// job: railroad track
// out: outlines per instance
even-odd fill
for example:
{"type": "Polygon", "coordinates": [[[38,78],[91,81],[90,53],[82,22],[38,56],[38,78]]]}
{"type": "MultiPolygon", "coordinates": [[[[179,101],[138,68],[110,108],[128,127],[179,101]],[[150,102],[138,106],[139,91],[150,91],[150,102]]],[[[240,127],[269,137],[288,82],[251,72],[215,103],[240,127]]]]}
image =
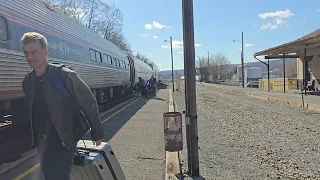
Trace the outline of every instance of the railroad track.
{"type": "MultiPolygon", "coordinates": [[[[17,127],[11,125],[4,128],[0,128],[0,143],[0,154],[2,154],[0,157],[0,177],[10,171],[11,169],[35,156],[36,152],[35,150],[31,149],[30,145],[31,141],[31,134],[30,127],[25,126],[17,127]],[[4,167],[1,166],[5,163],[9,163],[4,167]],[[12,137],[9,140],[8,137],[12,137]],[[18,132],[20,133],[13,133],[18,132]]],[[[136,97],[137,93],[133,93],[135,94],[129,95],[114,101],[108,105],[103,107],[99,107],[100,114],[100,118],[104,120],[108,114],[124,104],[128,102],[136,97]]]]}

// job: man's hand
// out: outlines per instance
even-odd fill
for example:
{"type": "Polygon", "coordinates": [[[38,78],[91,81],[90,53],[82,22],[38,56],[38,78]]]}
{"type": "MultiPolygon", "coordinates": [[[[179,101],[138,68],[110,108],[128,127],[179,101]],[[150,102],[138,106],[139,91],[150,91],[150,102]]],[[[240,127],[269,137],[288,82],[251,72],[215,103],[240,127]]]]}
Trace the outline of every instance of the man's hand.
{"type": "Polygon", "coordinates": [[[92,141],[94,145],[99,146],[101,144],[102,140],[103,139],[96,141],[92,141]]]}

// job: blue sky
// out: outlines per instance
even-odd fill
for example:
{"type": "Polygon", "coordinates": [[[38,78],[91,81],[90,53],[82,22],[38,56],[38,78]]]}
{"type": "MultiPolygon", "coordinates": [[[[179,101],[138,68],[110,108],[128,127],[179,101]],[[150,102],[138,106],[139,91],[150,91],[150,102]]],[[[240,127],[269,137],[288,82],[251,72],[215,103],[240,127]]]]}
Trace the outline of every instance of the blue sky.
{"type": "MultiPolygon", "coordinates": [[[[220,52],[226,54],[232,63],[240,63],[241,42],[232,43],[233,39],[241,40],[241,31],[244,32],[245,56],[245,62],[250,62],[257,61],[253,58],[252,54],[259,51],[294,40],[319,28],[320,20],[320,0],[310,0],[306,1],[298,0],[226,0],[194,0],[194,31],[196,57],[204,55],[207,56],[208,50],[211,54],[220,52]]],[[[161,70],[171,69],[170,43],[163,42],[173,36],[174,46],[174,69],[183,69],[184,65],[182,43],[183,39],[182,22],[182,0],[104,0],[107,4],[114,3],[123,13],[123,32],[125,36],[130,43],[134,52],[141,52],[154,61],[161,70]]]]}

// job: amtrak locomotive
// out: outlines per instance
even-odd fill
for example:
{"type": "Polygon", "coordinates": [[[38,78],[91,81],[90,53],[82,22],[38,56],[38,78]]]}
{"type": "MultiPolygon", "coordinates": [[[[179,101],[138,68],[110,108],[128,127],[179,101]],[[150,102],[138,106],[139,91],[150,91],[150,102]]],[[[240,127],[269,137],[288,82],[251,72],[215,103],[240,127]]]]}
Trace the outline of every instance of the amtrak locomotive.
{"type": "MultiPolygon", "coordinates": [[[[138,76],[146,79],[152,75],[159,80],[160,74],[158,69],[147,64],[133,56],[122,51],[118,47],[91,30],[87,28],[55,9],[43,1],[39,0],[0,0],[0,118],[7,114],[11,114],[15,117],[19,112],[23,104],[24,94],[22,90],[21,83],[25,76],[31,69],[25,59],[20,41],[23,34],[27,32],[38,32],[44,35],[48,39],[49,59],[49,63],[60,63],[73,68],[87,84],[91,89],[97,100],[98,104],[100,104],[119,97],[130,92],[135,89],[138,82],[138,76]]],[[[13,124],[18,123],[23,119],[20,118],[13,118],[13,124]]]]}

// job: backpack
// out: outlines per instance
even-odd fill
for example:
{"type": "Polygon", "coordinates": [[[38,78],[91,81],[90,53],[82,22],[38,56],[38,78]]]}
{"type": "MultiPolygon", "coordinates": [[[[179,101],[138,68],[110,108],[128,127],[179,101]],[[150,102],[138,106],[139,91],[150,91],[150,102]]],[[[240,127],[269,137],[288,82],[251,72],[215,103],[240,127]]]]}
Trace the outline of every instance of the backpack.
{"type": "MultiPolygon", "coordinates": [[[[59,67],[55,68],[55,69],[51,74],[51,78],[55,87],[58,91],[59,92],[64,96],[67,98],[71,97],[70,96],[70,93],[68,89],[66,87],[66,80],[62,78],[61,72],[64,66],[65,68],[66,66],[62,64],[59,67]]],[[[67,67],[72,70],[74,70],[70,67],[67,67]]],[[[54,64],[60,64],[58,63],[51,63],[54,64]]]]}

